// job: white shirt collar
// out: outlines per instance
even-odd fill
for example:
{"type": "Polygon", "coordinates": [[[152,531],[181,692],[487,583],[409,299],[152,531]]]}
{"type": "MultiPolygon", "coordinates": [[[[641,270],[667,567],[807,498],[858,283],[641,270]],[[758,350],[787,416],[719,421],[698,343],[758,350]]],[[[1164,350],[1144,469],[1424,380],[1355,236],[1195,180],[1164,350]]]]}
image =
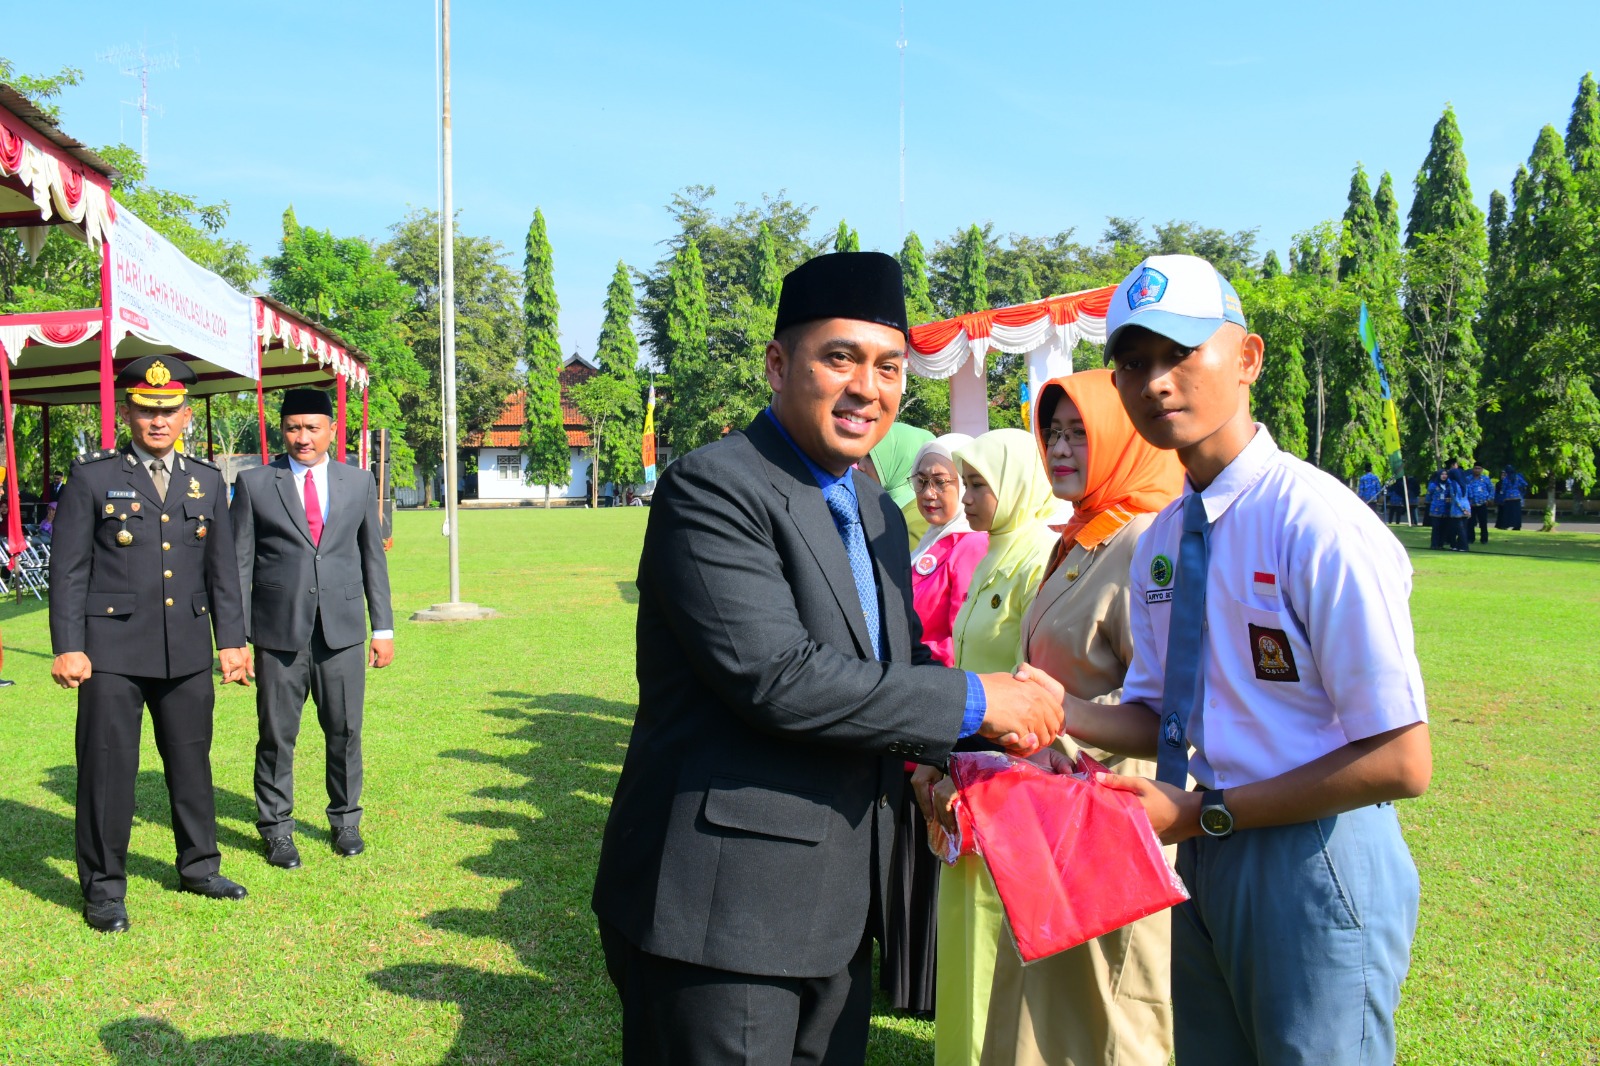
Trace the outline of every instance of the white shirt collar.
{"type": "MultiPolygon", "coordinates": [[[[1266,427],[1260,423],[1255,423],[1256,433],[1243,449],[1201,493],[1208,521],[1214,524],[1239,496],[1263,475],[1280,452],[1266,427]]],[[[1183,494],[1185,498],[1196,490],[1186,476],[1183,494]]]]}
{"type": "Polygon", "coordinates": [[[315,471],[325,474],[329,458],[325,452],[320,463],[313,467],[302,464],[290,456],[288,458],[291,470],[295,477],[299,478],[309,471],[315,471]]]}

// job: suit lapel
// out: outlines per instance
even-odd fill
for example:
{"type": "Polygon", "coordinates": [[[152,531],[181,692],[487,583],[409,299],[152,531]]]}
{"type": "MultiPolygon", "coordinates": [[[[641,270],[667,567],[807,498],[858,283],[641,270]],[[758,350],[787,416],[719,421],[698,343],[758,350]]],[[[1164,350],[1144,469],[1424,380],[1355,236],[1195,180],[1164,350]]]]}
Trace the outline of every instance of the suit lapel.
{"type": "Polygon", "coordinates": [[[765,462],[771,484],[786,498],[788,511],[834,596],[862,655],[870,657],[872,647],[847,552],[819,487],[799,456],[763,413],[758,416],[745,433],[765,462]]]}
{"type": "Polygon", "coordinates": [[[338,517],[344,510],[345,496],[349,487],[345,477],[345,464],[335,462],[330,456],[326,461],[326,470],[328,489],[327,515],[323,525],[322,540],[328,541],[338,522],[338,517]]]}
{"type": "Polygon", "coordinates": [[[864,531],[877,574],[877,579],[880,592],[880,612],[883,618],[886,658],[895,659],[895,649],[910,649],[910,633],[899,598],[891,595],[899,589],[900,585],[889,572],[883,560],[888,553],[880,546],[889,529],[883,506],[889,498],[879,485],[863,474],[853,472],[854,485],[858,498],[864,531]]]}
{"type": "Polygon", "coordinates": [[[296,482],[286,459],[272,463],[275,470],[277,487],[290,520],[307,542],[313,546],[303,501],[296,496],[296,482]]]}
{"type": "MultiPolygon", "coordinates": [[[[165,506],[150,474],[129,447],[123,450],[123,458],[121,468],[129,487],[139,492],[159,512],[164,510],[165,506]]],[[[171,478],[169,478],[169,499],[171,494],[171,478]]]]}

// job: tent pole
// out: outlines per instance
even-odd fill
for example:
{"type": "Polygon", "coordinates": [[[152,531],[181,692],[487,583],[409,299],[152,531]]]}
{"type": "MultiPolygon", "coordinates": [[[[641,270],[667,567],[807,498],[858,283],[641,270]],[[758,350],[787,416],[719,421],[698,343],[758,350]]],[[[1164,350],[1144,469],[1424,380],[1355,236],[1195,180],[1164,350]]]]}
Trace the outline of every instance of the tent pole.
{"type": "Polygon", "coordinates": [[[442,198],[440,219],[442,256],[440,301],[443,317],[441,336],[444,376],[443,384],[444,432],[442,447],[444,472],[446,521],[448,537],[449,603],[460,603],[459,548],[456,437],[456,384],[454,286],[451,73],[450,0],[441,0],[441,69],[442,99],[441,104],[442,198]]]}
{"type": "Polygon", "coordinates": [[[267,431],[265,416],[264,396],[261,378],[257,376],[256,387],[258,406],[258,418],[260,449],[261,460],[263,465],[269,463],[267,431]]]}
{"type": "Polygon", "coordinates": [[[42,463],[43,469],[42,476],[43,486],[41,494],[41,498],[46,505],[53,502],[52,498],[51,465],[51,429],[50,408],[47,404],[40,406],[42,446],[42,463]]]}
{"type": "Polygon", "coordinates": [[[364,469],[371,469],[371,451],[369,423],[369,391],[363,387],[362,394],[362,421],[360,442],[361,464],[364,469]]]}
{"type": "Polygon", "coordinates": [[[5,434],[4,454],[5,468],[5,494],[9,502],[4,531],[5,550],[0,564],[9,569],[12,561],[26,547],[22,534],[21,511],[14,442],[14,427],[11,388],[10,361],[3,344],[0,344],[0,414],[5,434]]]}
{"type": "Polygon", "coordinates": [[[111,449],[115,447],[114,398],[113,391],[114,380],[112,338],[112,266],[109,234],[101,239],[101,320],[100,343],[100,379],[101,449],[111,449]]]}
{"type": "Polygon", "coordinates": [[[337,401],[336,418],[336,460],[341,463],[346,462],[347,448],[346,436],[347,428],[347,392],[346,379],[344,375],[336,372],[336,397],[337,401]]]}

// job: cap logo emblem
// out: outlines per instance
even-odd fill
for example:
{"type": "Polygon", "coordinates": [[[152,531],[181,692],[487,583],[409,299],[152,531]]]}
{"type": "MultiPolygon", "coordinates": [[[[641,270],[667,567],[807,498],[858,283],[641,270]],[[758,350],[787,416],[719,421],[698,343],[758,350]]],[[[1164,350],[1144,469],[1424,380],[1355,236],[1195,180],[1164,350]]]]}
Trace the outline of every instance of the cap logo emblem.
{"type": "Polygon", "coordinates": [[[1127,295],[1130,310],[1136,310],[1141,307],[1157,303],[1163,298],[1169,281],[1164,274],[1150,267],[1145,267],[1129,287],[1127,295]]]}
{"type": "Polygon", "coordinates": [[[171,382],[172,376],[170,372],[161,361],[157,360],[150,365],[145,374],[146,383],[154,387],[163,387],[171,382]]]}

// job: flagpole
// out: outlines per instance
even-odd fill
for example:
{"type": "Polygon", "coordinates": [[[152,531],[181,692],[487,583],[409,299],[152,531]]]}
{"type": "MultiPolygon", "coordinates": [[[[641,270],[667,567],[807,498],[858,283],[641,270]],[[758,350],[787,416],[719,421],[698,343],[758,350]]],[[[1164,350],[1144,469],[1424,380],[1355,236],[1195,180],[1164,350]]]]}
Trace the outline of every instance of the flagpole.
{"type": "Polygon", "coordinates": [[[454,284],[450,0],[440,0],[440,59],[441,81],[440,107],[441,207],[439,222],[441,238],[440,283],[443,434],[441,445],[445,495],[445,531],[448,541],[448,601],[411,615],[414,621],[473,620],[497,616],[495,611],[460,600],[460,554],[459,533],[454,284]]]}

